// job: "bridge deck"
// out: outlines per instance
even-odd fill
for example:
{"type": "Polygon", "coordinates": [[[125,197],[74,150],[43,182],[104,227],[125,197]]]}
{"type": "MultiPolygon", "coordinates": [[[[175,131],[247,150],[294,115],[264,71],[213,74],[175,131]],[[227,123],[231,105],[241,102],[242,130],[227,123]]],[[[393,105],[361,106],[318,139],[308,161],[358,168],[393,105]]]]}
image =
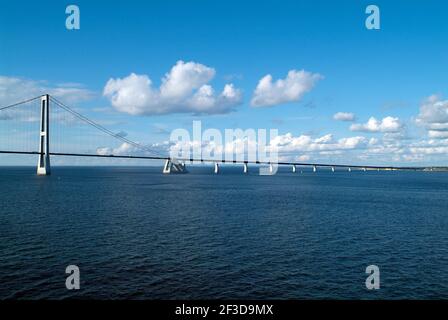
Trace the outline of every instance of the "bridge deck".
{"type": "MultiPolygon", "coordinates": [[[[412,167],[408,166],[383,166],[361,165],[339,164],[317,163],[293,162],[271,162],[261,161],[239,160],[214,159],[188,158],[176,158],[176,160],[183,162],[214,163],[250,164],[263,165],[277,164],[278,165],[285,166],[289,165],[315,167],[353,168],[389,170],[423,170],[428,168],[419,166],[412,167]]],[[[86,157],[121,159],[132,159],[155,160],[170,160],[170,157],[156,156],[142,156],[120,155],[107,155],[93,154],[71,153],[62,153],[50,152],[49,155],[52,156],[86,157]]],[[[34,151],[4,151],[0,150],[0,154],[9,154],[40,155],[41,153],[34,151]]]]}

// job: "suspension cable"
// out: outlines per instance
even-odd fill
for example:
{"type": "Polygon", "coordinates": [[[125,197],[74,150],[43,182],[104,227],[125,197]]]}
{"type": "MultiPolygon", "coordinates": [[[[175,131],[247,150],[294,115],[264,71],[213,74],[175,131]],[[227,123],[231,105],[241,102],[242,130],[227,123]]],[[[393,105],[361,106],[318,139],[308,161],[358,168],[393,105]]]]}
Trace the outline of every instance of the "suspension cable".
{"type": "Polygon", "coordinates": [[[106,134],[120,140],[133,146],[136,148],[164,157],[162,154],[156,151],[152,150],[145,146],[141,144],[126,138],[117,134],[113,132],[101,125],[83,115],[72,109],[52,96],[49,98],[58,105],[58,106],[74,115],[76,117],[106,134]]]}
{"type": "Polygon", "coordinates": [[[0,107],[0,111],[7,109],[23,104],[33,101],[42,97],[44,95],[42,95],[29,99],[16,103],[6,106],[2,107],[0,107]]]}

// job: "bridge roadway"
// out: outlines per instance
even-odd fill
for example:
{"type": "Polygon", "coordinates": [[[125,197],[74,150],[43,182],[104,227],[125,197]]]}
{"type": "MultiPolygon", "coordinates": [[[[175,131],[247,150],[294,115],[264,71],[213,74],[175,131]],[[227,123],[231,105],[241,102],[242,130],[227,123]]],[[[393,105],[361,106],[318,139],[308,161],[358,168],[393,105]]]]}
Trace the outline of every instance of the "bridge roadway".
{"type": "MultiPolygon", "coordinates": [[[[292,166],[313,167],[357,169],[376,170],[414,170],[414,171],[427,169],[427,167],[395,166],[381,166],[361,165],[339,164],[317,163],[293,162],[286,162],[282,161],[280,162],[256,161],[244,160],[208,159],[186,158],[177,158],[174,159],[180,162],[215,163],[245,164],[268,165],[292,166]]],[[[81,154],[79,153],[63,153],[49,152],[49,156],[88,157],[122,159],[135,159],[158,160],[173,160],[169,157],[157,156],[142,156],[120,155],[81,154]]],[[[0,151],[0,154],[11,154],[34,155],[41,155],[41,152],[31,151],[32,152],[24,151],[0,151]]]]}

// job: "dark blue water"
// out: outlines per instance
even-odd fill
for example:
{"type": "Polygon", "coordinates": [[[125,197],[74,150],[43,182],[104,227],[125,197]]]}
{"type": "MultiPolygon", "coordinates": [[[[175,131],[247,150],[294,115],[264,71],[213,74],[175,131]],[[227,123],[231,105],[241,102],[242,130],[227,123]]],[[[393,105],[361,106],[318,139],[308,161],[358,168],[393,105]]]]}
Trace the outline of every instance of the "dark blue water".
{"type": "Polygon", "coordinates": [[[71,297],[106,299],[137,298],[178,299],[229,298],[260,299],[265,298],[310,299],[448,298],[448,173],[412,172],[326,172],[294,174],[284,172],[272,177],[252,175],[244,176],[241,172],[228,169],[218,176],[211,174],[212,168],[192,169],[191,174],[163,176],[160,168],[54,168],[52,177],[36,177],[33,168],[0,168],[0,298],[50,299],[71,297]],[[81,273],[81,291],[65,290],[65,267],[71,264],[79,266],[81,273]],[[365,267],[372,264],[380,267],[381,290],[370,291],[365,288],[365,267]]]}

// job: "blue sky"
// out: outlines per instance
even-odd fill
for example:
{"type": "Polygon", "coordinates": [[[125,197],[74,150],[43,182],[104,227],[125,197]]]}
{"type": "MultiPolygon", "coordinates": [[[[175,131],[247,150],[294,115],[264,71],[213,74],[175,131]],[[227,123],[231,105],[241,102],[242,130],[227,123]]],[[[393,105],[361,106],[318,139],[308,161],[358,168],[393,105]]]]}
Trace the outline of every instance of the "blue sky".
{"type": "MultiPolygon", "coordinates": [[[[26,98],[27,94],[43,90],[52,91],[62,87],[76,90],[63,92],[60,97],[92,118],[101,121],[113,131],[126,131],[130,138],[149,144],[168,140],[170,130],[182,127],[189,129],[193,120],[201,120],[204,128],[278,128],[280,135],[290,134],[281,141],[292,146],[285,148],[285,152],[300,159],[346,161],[354,163],[385,163],[445,164],[448,145],[447,61],[448,44],[446,18],[448,14],[448,4],[444,1],[190,1],[75,1],[81,12],[81,29],[68,31],[65,27],[65,8],[69,3],[61,1],[43,1],[35,2],[9,1],[0,5],[0,105],[5,105],[15,98],[26,98]],[[199,69],[202,79],[199,84],[213,87],[215,100],[199,116],[197,104],[185,107],[190,96],[177,103],[160,93],[161,80],[179,61],[183,61],[182,70],[199,69]],[[260,80],[267,75],[272,75],[272,84],[294,71],[307,73],[292,80],[307,88],[294,97],[280,97],[285,91],[267,93],[278,102],[268,106],[253,106],[251,102],[260,80]],[[380,7],[381,30],[367,30],[364,24],[366,18],[365,9],[370,3],[380,7]],[[114,100],[132,87],[131,94],[142,93],[135,88],[143,85],[147,78],[152,82],[149,92],[156,95],[143,101],[131,96],[128,102],[114,100]],[[219,97],[225,85],[230,83],[237,97],[221,101],[219,97]],[[354,121],[338,121],[333,118],[337,112],[354,113],[354,121]],[[103,94],[110,78],[115,80],[110,96],[103,94]],[[13,78],[19,88],[31,88],[22,93],[10,83],[13,78]],[[128,83],[119,80],[129,79],[133,72],[139,77],[128,83]],[[353,145],[344,139],[359,137],[353,145]],[[128,111],[140,104],[137,112],[128,111]],[[365,125],[372,116],[377,120],[365,125]],[[156,104],[150,99],[161,99],[156,104]]],[[[189,82],[188,73],[180,80],[189,82]]],[[[199,88],[194,86],[190,94],[194,94],[199,88]]]]}

